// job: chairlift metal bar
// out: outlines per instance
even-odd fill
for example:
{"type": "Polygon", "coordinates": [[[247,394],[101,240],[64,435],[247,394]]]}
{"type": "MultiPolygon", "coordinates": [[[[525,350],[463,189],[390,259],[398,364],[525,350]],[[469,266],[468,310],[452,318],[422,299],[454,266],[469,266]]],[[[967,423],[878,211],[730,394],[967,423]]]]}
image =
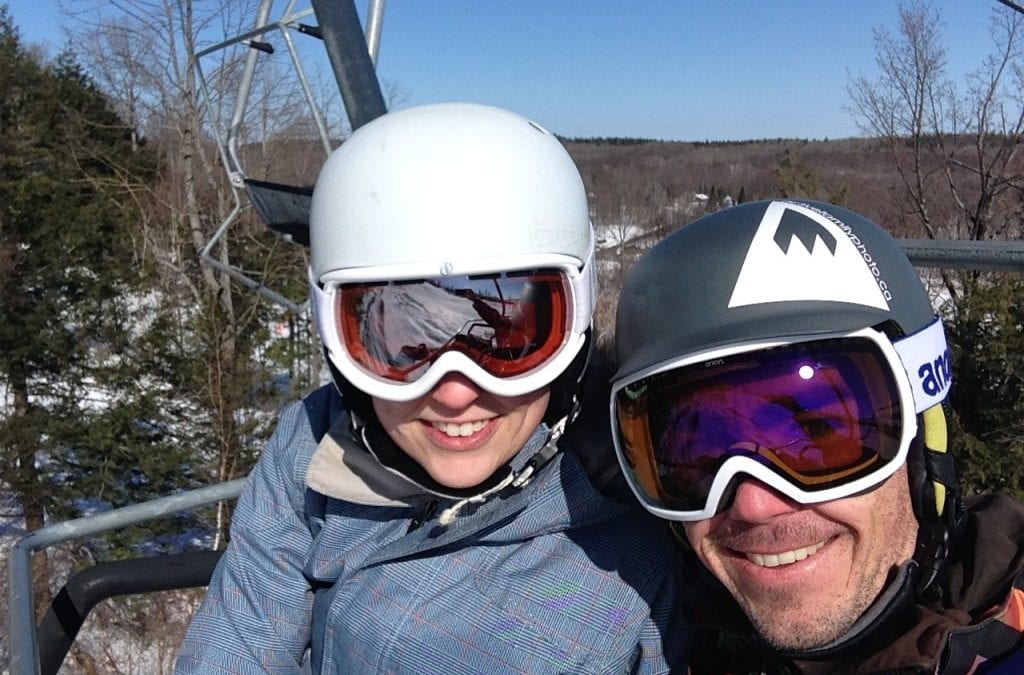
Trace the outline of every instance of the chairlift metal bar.
{"type": "Polygon", "coordinates": [[[383,21],[383,14],[386,0],[370,0],[367,17],[366,36],[366,41],[369,54],[371,61],[375,67],[377,66],[379,50],[383,21]]]}
{"type": "MultiPolygon", "coordinates": [[[[302,19],[313,14],[312,8],[307,8],[295,13],[291,13],[295,2],[293,1],[280,19],[272,22],[266,22],[262,25],[257,24],[257,27],[216,43],[194,53],[197,60],[230,46],[258,37],[263,37],[268,31],[285,29],[297,23],[302,19]]],[[[273,0],[262,0],[262,5],[273,5],[273,0]]],[[[261,4],[260,13],[264,10],[261,4]]]]}
{"type": "Polygon", "coordinates": [[[238,192],[245,188],[247,178],[237,149],[259,53],[255,49],[247,54],[231,120],[225,136],[216,122],[219,118],[202,69],[201,58],[219,50],[263,36],[270,30],[279,30],[285,42],[302,90],[315,121],[326,156],[331,150],[330,137],[290,33],[299,19],[314,13],[319,24],[317,35],[323,39],[352,129],[386,112],[375,66],[378,53],[385,0],[370,0],[365,35],[352,0],[312,0],[312,8],[298,13],[293,12],[297,0],[290,0],[281,19],[271,22],[269,18],[273,0],[262,0],[254,29],[220,42],[196,53],[195,64],[201,94],[214,122],[213,132],[232,187],[234,207],[200,253],[200,260],[244,286],[295,313],[304,313],[307,303],[296,303],[251,278],[241,270],[216,258],[210,253],[245,207],[238,192]]]}
{"type": "MultiPolygon", "coordinates": [[[[262,0],[259,10],[255,28],[217,43],[197,52],[194,61],[200,92],[208,109],[212,111],[214,107],[202,66],[203,57],[250,40],[255,37],[262,37],[271,30],[281,31],[288,46],[293,65],[305,92],[307,102],[313,113],[322,140],[328,136],[322,117],[318,112],[303,68],[290,38],[290,28],[303,18],[314,14],[311,7],[296,13],[293,8],[297,0],[290,0],[281,19],[271,22],[268,16],[274,0],[262,0]]],[[[247,55],[243,74],[237,92],[232,120],[225,137],[216,121],[221,117],[211,112],[212,129],[233,187],[243,188],[245,174],[236,152],[237,140],[252,84],[256,61],[259,54],[253,52],[247,55]]],[[[329,153],[329,143],[325,143],[325,149],[329,153]]]]}
{"type": "Polygon", "coordinates": [[[255,291],[266,298],[296,314],[302,314],[306,308],[308,302],[296,303],[250,277],[239,269],[224,263],[213,256],[211,252],[216,243],[222,238],[244,207],[240,200],[237,189],[232,191],[235,205],[232,211],[204,247],[200,254],[201,260],[213,268],[229,276],[247,288],[255,291]]]}
{"type": "Polygon", "coordinates": [[[33,581],[31,571],[31,557],[34,552],[67,541],[89,536],[218,502],[237,498],[246,479],[240,478],[231,481],[153,500],[94,515],[49,525],[27,535],[12,547],[9,560],[8,643],[10,650],[10,675],[37,675],[40,671],[33,599],[33,581]]]}
{"type": "MultiPolygon", "coordinates": [[[[232,186],[236,187],[236,175],[241,169],[242,164],[238,157],[238,144],[253,79],[256,71],[257,59],[260,55],[259,51],[250,49],[246,55],[243,71],[227,136],[228,144],[227,152],[231,156],[233,172],[231,178],[232,186]]],[[[256,22],[257,27],[264,27],[268,21],[272,0],[265,0],[261,3],[256,22]]]]}
{"type": "Polygon", "coordinates": [[[914,265],[920,267],[931,267],[949,269],[970,269],[992,271],[1024,271],[1024,242],[1016,241],[990,241],[910,239],[900,241],[902,248],[914,265]]]}
{"type": "Polygon", "coordinates": [[[293,41],[290,30],[283,28],[282,35],[290,56],[309,109],[314,119],[325,155],[329,154],[332,148],[327,125],[317,104],[304,69],[293,41]]]}

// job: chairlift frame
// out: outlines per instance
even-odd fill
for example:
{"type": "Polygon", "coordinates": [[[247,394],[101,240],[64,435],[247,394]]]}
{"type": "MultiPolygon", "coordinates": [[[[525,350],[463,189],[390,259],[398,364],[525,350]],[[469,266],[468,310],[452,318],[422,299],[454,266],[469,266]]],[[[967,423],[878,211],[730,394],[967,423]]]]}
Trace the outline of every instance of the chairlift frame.
{"type": "Polygon", "coordinates": [[[242,270],[216,258],[212,251],[246,207],[252,206],[270,230],[289,240],[308,245],[308,216],[312,187],[285,185],[254,179],[247,174],[238,147],[258,61],[261,55],[274,53],[271,43],[265,41],[268,35],[279,34],[285,45],[307,106],[313,118],[325,158],[332,151],[331,140],[323,114],[318,106],[293,37],[296,33],[323,40],[352,130],[386,112],[379,82],[375,72],[386,0],[369,0],[365,35],[352,1],[311,0],[311,7],[296,11],[297,0],[288,0],[279,19],[270,20],[274,0],[261,0],[254,28],[195,52],[194,59],[199,94],[204,103],[232,191],[233,207],[200,252],[200,260],[264,297],[296,314],[304,314],[309,302],[295,302],[249,276],[242,270]],[[216,106],[203,70],[203,59],[240,44],[249,46],[227,130],[221,128],[216,106]],[[318,20],[318,26],[303,25],[302,20],[312,16],[318,20]],[[242,199],[242,192],[248,193],[248,201],[242,199]]]}
{"type": "MultiPolygon", "coordinates": [[[[62,543],[238,498],[245,478],[238,479],[40,528],[16,542],[9,553],[8,622],[8,645],[11,675],[56,674],[90,609],[103,599],[121,595],[206,586],[221,552],[217,551],[150,557],[97,565],[71,577],[53,601],[40,625],[36,626],[31,561],[33,554],[62,543]]],[[[234,207],[199,254],[203,262],[274,302],[300,315],[308,303],[295,303],[212,255],[212,250],[246,206],[240,194],[247,190],[252,205],[258,208],[259,193],[252,188],[268,187],[297,197],[294,212],[305,216],[308,229],[308,206],[300,198],[311,194],[311,188],[272,184],[248,178],[238,154],[238,140],[259,55],[269,53],[267,43],[255,41],[273,31],[281,32],[303,91],[315,119],[326,156],[330,151],[330,140],[291,35],[295,32],[323,37],[352,130],[387,112],[375,68],[386,0],[369,0],[366,31],[362,28],[354,0],[311,0],[311,9],[295,12],[296,0],[289,0],[280,19],[269,20],[274,0],[261,0],[254,28],[194,54],[200,93],[212,115],[213,104],[200,64],[203,57],[240,43],[250,44],[229,127],[224,133],[212,119],[218,146],[232,188],[234,207]],[[318,27],[304,27],[298,22],[312,15],[317,19],[318,27]]]]}

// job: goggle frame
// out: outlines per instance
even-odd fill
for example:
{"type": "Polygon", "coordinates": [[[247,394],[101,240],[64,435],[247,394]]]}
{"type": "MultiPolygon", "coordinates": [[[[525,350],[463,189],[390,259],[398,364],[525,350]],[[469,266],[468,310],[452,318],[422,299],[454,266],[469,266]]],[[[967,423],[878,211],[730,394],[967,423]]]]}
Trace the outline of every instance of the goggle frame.
{"type": "Polygon", "coordinates": [[[449,373],[461,374],[486,391],[500,397],[518,397],[538,390],[547,385],[569,366],[585,343],[594,301],[595,271],[591,259],[584,264],[572,257],[559,254],[541,254],[521,257],[514,265],[506,262],[497,270],[486,268],[486,264],[470,269],[453,270],[451,274],[413,276],[417,270],[348,270],[325,274],[318,284],[310,272],[310,283],[320,335],[332,364],[353,386],[372,397],[392,401],[411,401],[426,395],[449,373]],[[399,382],[382,378],[364,369],[346,347],[337,319],[339,287],[348,283],[387,281],[424,281],[442,276],[452,277],[524,271],[528,270],[556,271],[564,277],[568,292],[566,322],[563,339],[551,357],[525,373],[511,377],[499,377],[491,374],[467,355],[456,350],[445,351],[417,378],[410,382],[399,382]]]}
{"type": "Polygon", "coordinates": [[[784,339],[735,344],[689,354],[657,364],[625,379],[614,381],[610,395],[610,411],[615,451],[628,484],[641,504],[652,514],[668,520],[690,522],[708,519],[719,513],[734,481],[743,475],[758,480],[798,503],[809,505],[853,496],[878,486],[905,464],[909,449],[918,432],[917,415],[945,399],[950,383],[949,373],[936,392],[925,393],[920,384],[921,364],[933,364],[935,353],[949,359],[941,322],[937,318],[922,331],[893,342],[882,332],[873,328],[842,332],[788,337],[784,339]],[[894,457],[875,471],[856,479],[832,487],[808,491],[783,475],[749,456],[737,455],[724,460],[716,471],[702,509],[686,510],[666,508],[653,501],[640,484],[626,454],[618,416],[617,401],[622,390],[652,376],[696,364],[745,353],[818,341],[851,338],[868,339],[878,347],[892,376],[901,410],[901,433],[898,451],[894,457]],[[918,374],[918,381],[912,383],[910,372],[918,374]]]}

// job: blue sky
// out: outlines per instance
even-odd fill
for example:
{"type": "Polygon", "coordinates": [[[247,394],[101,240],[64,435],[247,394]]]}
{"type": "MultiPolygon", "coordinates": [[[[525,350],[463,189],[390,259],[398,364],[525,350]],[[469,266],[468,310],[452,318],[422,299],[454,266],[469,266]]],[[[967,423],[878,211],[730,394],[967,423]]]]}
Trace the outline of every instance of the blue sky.
{"type": "MultiPolygon", "coordinates": [[[[504,106],[531,117],[565,137],[625,136],[675,140],[732,140],[775,137],[834,138],[859,135],[854,119],[843,108],[851,75],[875,76],[872,27],[896,30],[897,4],[894,0],[623,0],[386,0],[378,73],[404,95],[399,107],[436,101],[465,100],[504,106]]],[[[995,0],[938,0],[950,72],[957,80],[980,64],[989,48],[988,23],[991,9],[1003,7],[995,0]]],[[[5,0],[25,41],[48,41],[52,53],[62,44],[58,0],[5,0]]],[[[356,0],[356,6],[363,12],[367,0],[356,0]]]]}

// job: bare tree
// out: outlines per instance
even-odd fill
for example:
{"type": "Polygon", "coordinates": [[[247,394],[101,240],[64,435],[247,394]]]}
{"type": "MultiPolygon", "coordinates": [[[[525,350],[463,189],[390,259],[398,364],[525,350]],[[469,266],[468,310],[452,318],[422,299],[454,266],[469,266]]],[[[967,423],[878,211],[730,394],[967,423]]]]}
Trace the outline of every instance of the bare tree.
{"type": "MultiPolygon", "coordinates": [[[[196,447],[197,459],[208,463],[208,481],[226,481],[246,473],[263,433],[251,413],[257,393],[265,388],[266,375],[257,366],[272,313],[284,314],[243,289],[225,273],[199,263],[200,255],[216,229],[233,213],[241,193],[227,175],[214,137],[230,122],[247,46],[215,54],[203,65],[208,96],[199,96],[196,54],[205,44],[249,29],[256,15],[254,0],[225,0],[214,4],[188,0],[114,0],[110,2],[72,3],[67,7],[76,23],[85,65],[124,116],[133,121],[145,141],[160,150],[162,182],[136,197],[149,206],[139,229],[140,248],[161,268],[163,304],[159,311],[172,313],[181,331],[181,356],[192,364],[174,390],[207,432],[191,437],[206,447],[196,447]]],[[[295,152],[291,161],[281,147],[312,126],[296,103],[302,96],[287,87],[279,63],[286,50],[260,55],[248,114],[239,130],[239,146],[256,178],[266,178],[272,167],[311,182],[324,154],[295,152]]],[[[243,211],[232,226],[232,236],[220,238],[210,254],[226,267],[243,267],[257,275],[285,277],[302,286],[301,254],[284,251],[249,212],[243,211]]],[[[222,542],[230,521],[230,505],[222,504],[217,511],[215,546],[222,542]]]]}
{"type": "MultiPolygon", "coordinates": [[[[1024,16],[1007,8],[994,8],[990,23],[993,51],[960,89],[948,79],[946,56],[941,41],[942,20],[938,12],[922,1],[900,7],[897,34],[878,27],[873,33],[879,76],[873,80],[860,76],[853,78],[848,88],[850,108],[864,134],[879,138],[887,145],[902,186],[909,217],[931,238],[958,238],[980,240],[1013,234],[1021,196],[1021,167],[1020,146],[1024,136],[1024,101],[1021,96],[1024,59],[1024,16]]],[[[947,273],[943,275],[944,284],[951,297],[957,298],[962,290],[947,273]]]]}
{"type": "MultiPolygon", "coordinates": [[[[940,38],[941,17],[927,5],[919,2],[899,9],[899,34],[875,31],[876,58],[881,73],[876,81],[856,77],[849,87],[853,112],[859,117],[863,131],[884,141],[899,179],[903,213],[930,237],[978,240],[1020,237],[1022,206],[1021,144],[1024,139],[1024,14],[1014,2],[992,8],[990,24],[992,52],[959,88],[947,78],[945,54],[940,38]]],[[[976,270],[960,272],[942,270],[941,280],[948,299],[943,308],[954,361],[956,385],[951,392],[954,432],[958,439],[961,485],[966,491],[1019,493],[1021,487],[1022,427],[1024,363],[1020,356],[1023,337],[1020,294],[1024,286],[1019,275],[999,275],[976,270]]]]}

